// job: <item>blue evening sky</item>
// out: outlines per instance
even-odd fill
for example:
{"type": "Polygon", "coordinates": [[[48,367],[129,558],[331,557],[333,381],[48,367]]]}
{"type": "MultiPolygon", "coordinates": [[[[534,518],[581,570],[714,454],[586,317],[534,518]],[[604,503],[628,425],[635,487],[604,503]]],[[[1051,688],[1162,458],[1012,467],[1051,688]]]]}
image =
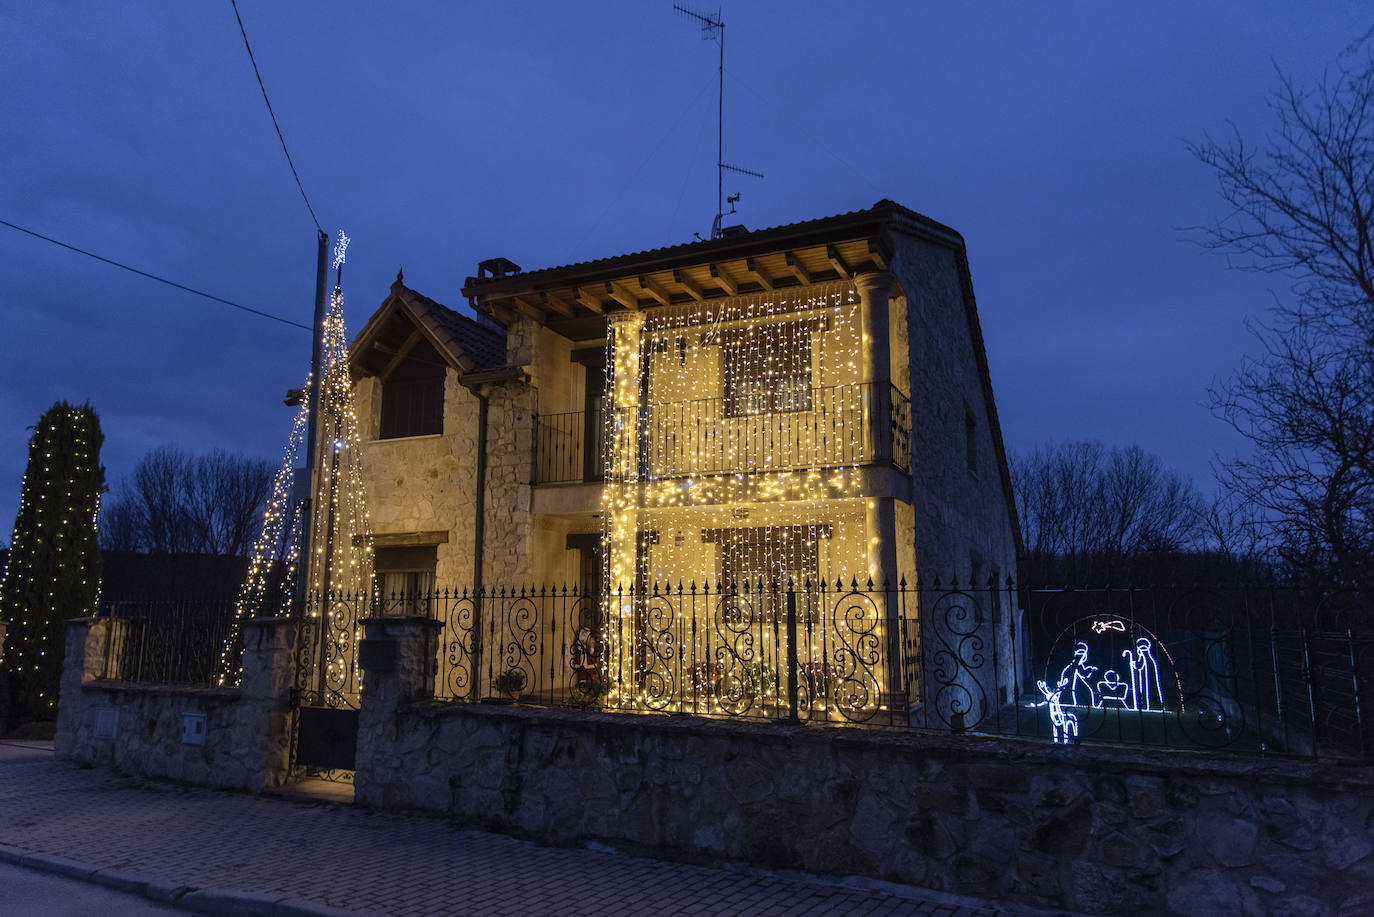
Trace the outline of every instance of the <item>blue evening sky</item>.
{"type": "MultiPolygon", "coordinates": [[[[1242,325],[1288,294],[1283,278],[1239,272],[1190,241],[1187,229],[1223,215],[1213,176],[1188,155],[1184,142],[1227,131],[1228,119],[1252,139],[1269,129],[1275,63],[1307,83],[1342,61],[1341,52],[1374,21],[1366,3],[812,3],[734,0],[720,7],[727,26],[725,159],[768,176],[730,178],[726,190],[743,192],[737,220],[755,229],[867,207],[885,196],[957,228],[966,238],[1003,430],[1010,451],[1076,438],[1143,446],[1211,490],[1209,461],[1243,446],[1205,407],[1206,390],[1254,346],[1242,325]]],[[[327,232],[343,227],[353,239],[344,282],[352,330],[362,326],[402,266],[407,284],[452,307],[465,308],[458,291],[479,260],[502,255],[532,269],[683,242],[708,231],[715,208],[715,46],[667,0],[648,2],[285,3],[241,0],[240,11],[304,186],[327,232]]],[[[0,13],[0,218],[248,306],[310,322],[316,234],[269,121],[229,2],[6,3],[0,13]]],[[[0,543],[7,543],[26,458],[27,429],[54,400],[91,401],[101,415],[112,486],[152,447],[170,442],[195,451],[222,448],[277,460],[292,420],[280,397],[305,378],[309,334],[158,285],[0,226],[0,543]]]]}

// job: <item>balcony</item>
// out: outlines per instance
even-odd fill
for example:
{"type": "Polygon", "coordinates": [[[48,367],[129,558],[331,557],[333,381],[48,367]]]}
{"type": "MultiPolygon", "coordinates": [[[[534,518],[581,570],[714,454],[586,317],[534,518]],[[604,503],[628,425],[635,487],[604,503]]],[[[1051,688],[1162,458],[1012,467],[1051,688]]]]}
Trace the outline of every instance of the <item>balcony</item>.
{"type": "MultiPolygon", "coordinates": [[[[639,476],[644,479],[877,465],[890,465],[904,471],[910,470],[910,399],[888,382],[814,388],[790,395],[792,403],[805,405],[796,410],[747,412],[751,404],[719,398],[649,404],[636,416],[612,418],[612,422],[639,424],[639,476]]],[[[605,419],[602,412],[576,412],[536,416],[533,475],[535,485],[603,481],[607,468],[605,419]]]]}

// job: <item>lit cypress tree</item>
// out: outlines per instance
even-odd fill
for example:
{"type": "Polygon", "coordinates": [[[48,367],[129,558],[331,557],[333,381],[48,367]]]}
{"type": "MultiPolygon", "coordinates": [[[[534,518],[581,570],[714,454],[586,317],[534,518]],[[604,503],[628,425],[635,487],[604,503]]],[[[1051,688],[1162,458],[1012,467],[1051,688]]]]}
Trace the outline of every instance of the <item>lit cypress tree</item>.
{"type": "Polygon", "coordinates": [[[98,456],[103,439],[96,412],[87,404],[77,408],[59,401],[42,416],[29,443],[29,456],[7,566],[0,584],[0,619],[9,621],[4,657],[0,662],[0,686],[3,690],[5,720],[11,728],[28,721],[54,719],[65,644],[65,620],[96,613],[101,571],[96,522],[105,475],[98,456]]]}

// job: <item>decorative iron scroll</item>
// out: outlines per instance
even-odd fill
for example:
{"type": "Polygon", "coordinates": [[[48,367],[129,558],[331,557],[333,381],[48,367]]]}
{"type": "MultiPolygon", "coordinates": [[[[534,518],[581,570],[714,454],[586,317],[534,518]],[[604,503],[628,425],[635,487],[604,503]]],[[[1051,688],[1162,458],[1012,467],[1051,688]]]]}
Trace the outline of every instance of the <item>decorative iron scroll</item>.
{"type": "Polygon", "coordinates": [[[956,589],[932,594],[933,601],[923,606],[922,614],[927,624],[922,630],[927,662],[925,670],[929,678],[924,688],[928,701],[925,725],[961,731],[982,727],[989,711],[988,696],[985,680],[990,673],[984,670],[988,662],[985,652],[984,614],[973,592],[956,589]],[[932,713],[938,722],[928,720],[932,713]]]}

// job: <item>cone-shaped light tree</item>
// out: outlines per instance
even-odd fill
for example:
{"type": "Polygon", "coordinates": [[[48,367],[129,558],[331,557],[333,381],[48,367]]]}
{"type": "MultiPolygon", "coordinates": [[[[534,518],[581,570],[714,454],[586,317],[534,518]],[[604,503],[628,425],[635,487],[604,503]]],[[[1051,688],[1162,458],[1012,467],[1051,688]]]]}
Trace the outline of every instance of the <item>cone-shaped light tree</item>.
{"type": "Polygon", "coordinates": [[[65,643],[65,621],[95,614],[102,571],[96,524],[105,473],[98,459],[103,439],[97,414],[88,404],[77,407],[58,401],[42,416],[29,443],[29,456],[6,569],[0,584],[0,619],[9,622],[4,657],[0,662],[0,692],[6,724],[11,729],[25,722],[55,718],[65,643]]]}

